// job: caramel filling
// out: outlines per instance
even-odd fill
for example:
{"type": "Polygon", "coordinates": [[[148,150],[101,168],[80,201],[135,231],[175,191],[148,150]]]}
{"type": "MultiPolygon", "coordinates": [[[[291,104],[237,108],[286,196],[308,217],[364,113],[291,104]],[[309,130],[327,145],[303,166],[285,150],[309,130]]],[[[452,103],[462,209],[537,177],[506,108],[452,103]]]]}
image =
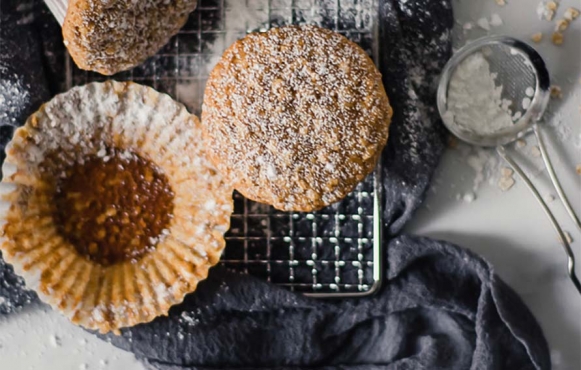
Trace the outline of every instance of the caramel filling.
{"type": "Polygon", "coordinates": [[[106,266],[129,260],[137,260],[154,248],[172,219],[174,195],[166,177],[152,162],[136,155],[124,156],[117,150],[109,150],[105,157],[91,156],[82,163],[77,163],[67,168],[64,176],[57,184],[55,196],[56,207],[54,217],[60,232],[76,249],[82,255],[97,263],[106,266]]]}

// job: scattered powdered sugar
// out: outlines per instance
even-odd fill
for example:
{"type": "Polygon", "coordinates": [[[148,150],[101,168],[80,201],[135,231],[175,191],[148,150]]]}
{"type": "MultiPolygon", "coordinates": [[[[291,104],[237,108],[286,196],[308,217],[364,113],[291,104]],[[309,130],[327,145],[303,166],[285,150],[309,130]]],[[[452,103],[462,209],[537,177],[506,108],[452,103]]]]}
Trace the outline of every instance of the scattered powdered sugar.
{"type": "Polygon", "coordinates": [[[0,64],[0,73],[2,77],[0,80],[0,124],[5,125],[17,126],[22,123],[17,121],[17,119],[20,115],[20,111],[27,106],[30,99],[29,89],[24,84],[21,76],[14,74],[14,76],[6,76],[1,63],[0,64]]]}
{"type": "Polygon", "coordinates": [[[201,313],[201,309],[197,309],[197,315],[190,311],[183,311],[180,316],[180,322],[184,323],[189,326],[194,326],[198,325],[200,321],[198,317],[201,313]]]}
{"type": "Polygon", "coordinates": [[[444,115],[444,119],[450,120],[463,129],[470,132],[483,135],[496,133],[501,130],[513,126],[512,118],[513,114],[510,109],[511,101],[502,98],[503,86],[496,83],[497,74],[490,72],[490,66],[482,52],[476,52],[461,62],[454,72],[449,83],[447,99],[447,110],[444,115]]]}
{"type": "Polygon", "coordinates": [[[62,341],[61,342],[61,338],[56,335],[53,334],[49,336],[49,342],[52,347],[56,347],[55,348],[60,346],[62,341]]]}
{"type": "MultiPolygon", "coordinates": [[[[490,31],[494,27],[498,27],[503,25],[503,21],[499,14],[493,13],[490,18],[484,17],[479,18],[476,23],[480,28],[486,31],[490,31]]],[[[463,29],[466,31],[474,29],[473,28],[472,22],[464,23],[463,29]]]]}
{"type": "Polygon", "coordinates": [[[490,25],[494,27],[498,27],[502,25],[503,25],[503,21],[499,14],[495,13],[493,14],[492,15],[490,21],[490,25]]]}
{"type": "Polygon", "coordinates": [[[489,30],[491,29],[489,20],[486,18],[483,17],[477,20],[477,22],[478,26],[483,29],[487,31],[491,31],[489,30]]]}

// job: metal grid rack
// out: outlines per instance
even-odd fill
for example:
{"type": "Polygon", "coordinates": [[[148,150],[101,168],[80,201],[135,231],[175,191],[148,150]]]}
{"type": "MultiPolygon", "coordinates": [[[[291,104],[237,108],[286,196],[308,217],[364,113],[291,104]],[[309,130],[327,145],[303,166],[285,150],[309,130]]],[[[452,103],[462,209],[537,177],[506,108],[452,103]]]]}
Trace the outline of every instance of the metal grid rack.
{"type": "MultiPolygon", "coordinates": [[[[269,206],[250,201],[235,193],[231,228],[226,236],[227,244],[221,263],[229,268],[250,274],[298,292],[319,296],[354,296],[370,294],[378,287],[381,280],[381,257],[379,176],[380,166],[348,196],[341,202],[314,213],[296,213],[280,212],[269,206]]],[[[370,55],[375,56],[377,46],[373,23],[377,8],[374,0],[201,0],[197,9],[180,32],[153,57],[140,66],[111,77],[117,80],[132,80],[168,94],[185,104],[191,112],[200,115],[205,83],[210,72],[222,53],[230,44],[250,31],[265,30],[271,27],[289,24],[316,24],[343,34],[366,50],[370,55]]],[[[66,72],[66,88],[94,81],[103,81],[109,77],[80,70],[67,57],[66,72]]]]}

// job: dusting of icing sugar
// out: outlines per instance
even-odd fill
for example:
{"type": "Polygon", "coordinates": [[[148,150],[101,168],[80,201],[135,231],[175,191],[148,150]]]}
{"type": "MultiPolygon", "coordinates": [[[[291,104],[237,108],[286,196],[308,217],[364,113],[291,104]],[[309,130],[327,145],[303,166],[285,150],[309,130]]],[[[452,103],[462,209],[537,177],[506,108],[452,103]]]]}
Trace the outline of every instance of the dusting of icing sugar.
{"type": "Polygon", "coordinates": [[[190,13],[196,8],[197,0],[176,1],[158,0],[144,0],[128,2],[106,1],[92,1],[87,3],[71,2],[63,26],[63,33],[65,44],[74,60],[81,68],[95,71],[108,75],[128,69],[141,63],[148,57],[154,55],[186,22],[190,13]]]}
{"type": "Polygon", "coordinates": [[[206,89],[202,116],[210,141],[210,150],[220,170],[238,185],[246,181],[255,185],[239,190],[252,199],[259,199],[281,209],[293,209],[295,202],[305,202],[300,208],[320,207],[331,201],[335,201],[345,194],[374,167],[377,152],[385,143],[390,110],[381,82],[381,77],[364,51],[336,33],[309,26],[297,27],[275,28],[266,33],[252,33],[229,49],[213,72],[206,89]]]}
{"type": "Polygon", "coordinates": [[[2,79],[0,79],[0,123],[3,125],[18,126],[22,123],[16,120],[22,107],[27,106],[30,99],[29,87],[25,86],[22,80],[22,76],[14,75],[12,78],[8,78],[4,73],[6,72],[2,69],[2,65],[0,62],[0,72],[2,75],[2,79]]]}
{"type": "Polygon", "coordinates": [[[513,126],[513,113],[509,108],[512,102],[502,98],[503,86],[496,83],[496,74],[490,72],[490,66],[483,53],[477,52],[464,59],[454,70],[448,86],[447,101],[447,110],[442,117],[448,122],[453,122],[464,130],[482,135],[491,134],[513,126]]]}
{"type": "Polygon", "coordinates": [[[291,2],[276,3],[265,0],[244,1],[238,0],[223,0],[224,10],[222,23],[223,27],[218,34],[214,32],[202,32],[200,41],[194,38],[180,38],[180,45],[185,48],[199,48],[204,51],[198,58],[189,59],[188,64],[179,67],[188,70],[195,70],[199,69],[201,78],[181,78],[176,80],[176,98],[197,115],[201,113],[205,79],[217,63],[227,47],[250,32],[265,31],[271,28],[292,23],[303,25],[315,25],[327,28],[339,28],[347,30],[354,30],[362,34],[374,32],[374,22],[377,12],[377,0],[366,0],[362,1],[354,0],[314,1],[299,1],[291,6],[291,2]],[[338,12],[338,8],[350,10],[338,12]]]}

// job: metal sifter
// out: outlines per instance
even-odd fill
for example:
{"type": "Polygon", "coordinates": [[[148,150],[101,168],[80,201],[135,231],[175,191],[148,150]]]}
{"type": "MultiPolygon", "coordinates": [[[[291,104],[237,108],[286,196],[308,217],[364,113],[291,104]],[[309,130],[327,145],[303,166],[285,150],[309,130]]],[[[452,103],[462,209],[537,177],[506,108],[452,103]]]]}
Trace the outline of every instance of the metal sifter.
{"type": "Polygon", "coordinates": [[[494,36],[479,39],[460,49],[449,61],[445,67],[440,79],[437,95],[438,110],[446,127],[458,138],[470,144],[485,147],[495,147],[498,153],[524,181],[542,207],[557,233],[567,257],[567,270],[570,278],[578,292],[581,294],[581,284],[575,273],[575,257],[565,234],[558,222],[535,186],[519,165],[507,151],[505,145],[533,132],[538,143],[542,158],[553,185],[563,205],[579,230],[581,230],[581,223],[570,204],[562,188],[549,158],[538,123],[546,108],[550,97],[550,80],[548,71],[542,58],[531,46],[519,40],[504,36],[494,36]],[[490,72],[496,73],[496,79],[503,87],[502,98],[511,102],[530,101],[527,107],[516,113],[513,125],[491,132],[482,133],[468,130],[448,115],[448,93],[450,82],[458,66],[467,58],[476,53],[482,53],[490,67],[490,72]]]}

